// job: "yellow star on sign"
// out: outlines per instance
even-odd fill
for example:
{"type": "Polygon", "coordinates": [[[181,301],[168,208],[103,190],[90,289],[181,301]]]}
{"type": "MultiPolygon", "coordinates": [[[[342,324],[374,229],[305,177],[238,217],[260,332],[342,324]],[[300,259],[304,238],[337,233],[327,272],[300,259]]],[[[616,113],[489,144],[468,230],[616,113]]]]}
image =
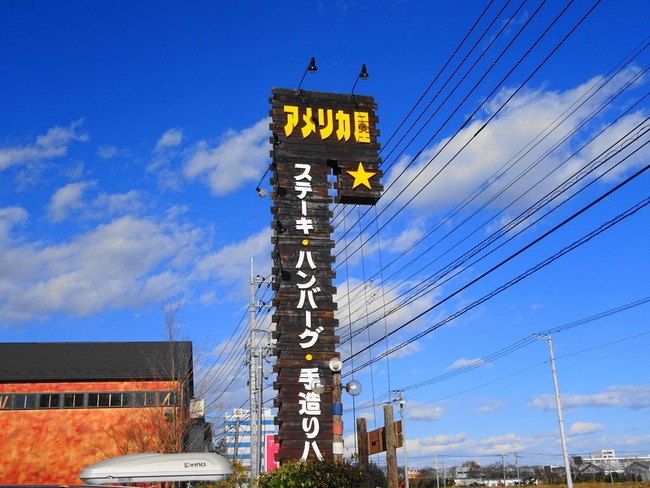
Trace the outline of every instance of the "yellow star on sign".
{"type": "Polygon", "coordinates": [[[364,185],[369,189],[371,189],[371,186],[368,180],[377,173],[370,172],[366,172],[363,166],[363,163],[359,162],[359,165],[357,171],[347,171],[347,173],[354,177],[354,182],[352,187],[353,189],[360,185],[364,185]]]}

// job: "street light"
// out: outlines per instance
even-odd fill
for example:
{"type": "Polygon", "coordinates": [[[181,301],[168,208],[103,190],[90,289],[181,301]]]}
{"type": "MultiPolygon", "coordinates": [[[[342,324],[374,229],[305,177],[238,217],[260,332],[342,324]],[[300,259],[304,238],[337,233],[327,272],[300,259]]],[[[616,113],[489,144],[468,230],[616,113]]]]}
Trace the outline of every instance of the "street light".
{"type": "MultiPolygon", "coordinates": [[[[334,385],[328,385],[324,382],[319,379],[315,380],[311,383],[311,390],[315,393],[320,395],[328,391],[334,391],[334,385]]],[[[362,391],[362,386],[360,382],[356,380],[350,380],[346,385],[342,387],[352,396],[358,396],[362,391]]]]}

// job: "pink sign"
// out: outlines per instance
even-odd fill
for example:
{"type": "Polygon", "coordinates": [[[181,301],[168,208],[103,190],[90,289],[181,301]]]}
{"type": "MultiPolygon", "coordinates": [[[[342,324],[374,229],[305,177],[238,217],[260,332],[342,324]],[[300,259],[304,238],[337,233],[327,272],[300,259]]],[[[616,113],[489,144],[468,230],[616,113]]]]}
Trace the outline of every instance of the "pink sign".
{"type": "Polygon", "coordinates": [[[275,469],[279,468],[279,464],[276,460],[275,454],[279,451],[279,444],[275,442],[275,434],[266,434],[265,449],[266,472],[269,472],[275,469]]]}

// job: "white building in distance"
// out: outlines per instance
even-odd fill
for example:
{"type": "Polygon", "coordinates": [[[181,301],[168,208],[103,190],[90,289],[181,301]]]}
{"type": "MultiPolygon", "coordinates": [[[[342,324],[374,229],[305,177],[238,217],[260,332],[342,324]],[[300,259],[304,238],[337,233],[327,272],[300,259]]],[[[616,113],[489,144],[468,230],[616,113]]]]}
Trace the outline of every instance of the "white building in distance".
{"type": "MultiPolygon", "coordinates": [[[[250,414],[249,410],[239,409],[235,409],[232,414],[227,413],[225,416],[225,437],[227,445],[227,455],[229,460],[239,462],[245,467],[251,469],[251,437],[250,414]]],[[[261,430],[262,472],[268,471],[269,466],[269,462],[274,462],[274,459],[267,459],[267,449],[272,447],[271,443],[267,443],[267,439],[272,443],[272,436],[278,432],[274,423],[274,417],[271,413],[271,409],[263,408],[261,430]]],[[[254,437],[260,434],[257,432],[253,432],[254,437]]]]}

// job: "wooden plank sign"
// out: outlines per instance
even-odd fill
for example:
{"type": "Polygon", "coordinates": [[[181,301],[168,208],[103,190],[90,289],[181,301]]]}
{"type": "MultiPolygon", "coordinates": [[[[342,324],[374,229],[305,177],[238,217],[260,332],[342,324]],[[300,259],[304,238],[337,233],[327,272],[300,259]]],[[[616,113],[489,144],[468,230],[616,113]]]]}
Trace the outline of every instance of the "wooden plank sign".
{"type": "Polygon", "coordinates": [[[275,459],[281,463],[295,459],[320,459],[333,457],[332,392],[320,395],[312,390],[315,380],[332,386],[332,373],[328,367],[329,360],[338,356],[334,296],[333,246],[330,203],[376,204],[382,192],[377,124],[376,106],[372,97],[273,88],[271,97],[272,193],[274,283],[273,314],[277,379],[275,383],[279,450],[275,459]]]}

